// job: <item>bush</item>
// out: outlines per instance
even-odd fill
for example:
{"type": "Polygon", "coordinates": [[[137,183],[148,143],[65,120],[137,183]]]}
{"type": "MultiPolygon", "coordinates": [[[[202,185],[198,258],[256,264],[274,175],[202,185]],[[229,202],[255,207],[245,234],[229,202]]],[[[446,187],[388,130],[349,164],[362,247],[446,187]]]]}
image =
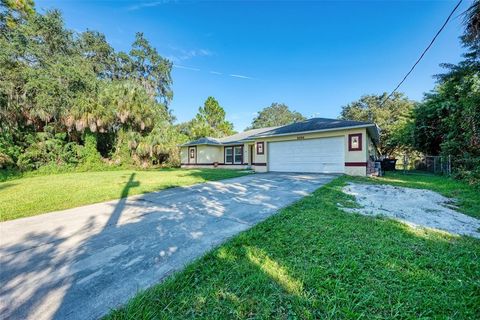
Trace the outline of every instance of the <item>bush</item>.
{"type": "Polygon", "coordinates": [[[9,168],[14,167],[16,162],[18,158],[22,152],[22,148],[17,141],[17,143],[14,141],[16,140],[11,132],[9,132],[0,128],[0,168],[9,168]]]}
{"type": "Polygon", "coordinates": [[[11,166],[14,165],[14,162],[9,155],[0,151],[0,169],[6,168],[11,166]]]}
{"type": "Polygon", "coordinates": [[[53,133],[50,128],[46,128],[47,131],[35,133],[28,137],[28,146],[18,158],[17,165],[21,170],[34,170],[47,165],[59,166],[66,165],[77,165],[81,156],[83,147],[73,142],[67,142],[67,137],[66,133],[53,133]]]}
{"type": "Polygon", "coordinates": [[[472,157],[466,156],[461,159],[453,161],[452,165],[453,169],[453,177],[457,179],[463,180],[467,182],[476,188],[480,189],[480,157],[472,157]]]}
{"type": "Polygon", "coordinates": [[[80,163],[83,168],[88,169],[95,169],[99,167],[103,167],[104,163],[100,154],[97,150],[97,138],[96,134],[86,130],[84,136],[84,146],[81,152],[80,159],[81,159],[80,163]]]}

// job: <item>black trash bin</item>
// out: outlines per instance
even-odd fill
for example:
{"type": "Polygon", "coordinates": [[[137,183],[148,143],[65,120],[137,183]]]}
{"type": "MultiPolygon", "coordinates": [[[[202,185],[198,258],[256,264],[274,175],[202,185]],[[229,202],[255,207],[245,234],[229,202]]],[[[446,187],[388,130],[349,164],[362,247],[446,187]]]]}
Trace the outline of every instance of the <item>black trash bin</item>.
{"type": "Polygon", "coordinates": [[[383,159],[382,162],[382,170],[387,171],[395,171],[396,163],[397,159],[383,159]]]}

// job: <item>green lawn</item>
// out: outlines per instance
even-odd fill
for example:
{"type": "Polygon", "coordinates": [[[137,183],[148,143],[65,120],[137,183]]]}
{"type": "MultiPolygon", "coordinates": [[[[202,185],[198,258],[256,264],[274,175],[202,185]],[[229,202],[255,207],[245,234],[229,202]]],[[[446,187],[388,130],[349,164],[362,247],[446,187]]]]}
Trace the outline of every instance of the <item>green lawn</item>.
{"type": "Polygon", "coordinates": [[[0,183],[0,221],[4,221],[43,213],[58,210],[115,199],[126,196],[159,190],[172,187],[189,185],[202,182],[237,177],[247,173],[240,171],[216,169],[197,169],[193,170],[171,169],[161,169],[144,171],[126,170],[94,172],[83,172],[47,175],[8,180],[0,183]]]}
{"type": "MultiPolygon", "coordinates": [[[[344,206],[356,206],[352,198],[342,193],[340,188],[348,182],[368,179],[341,177],[249,230],[242,233],[160,284],[138,295],[122,308],[111,313],[109,319],[176,319],[192,318],[215,319],[255,318],[302,319],[422,319],[433,318],[480,319],[480,241],[466,237],[449,236],[444,233],[411,228],[395,221],[345,213],[337,208],[338,202],[344,206]]],[[[454,195],[458,184],[441,177],[412,177],[395,174],[373,181],[430,188],[454,195]]],[[[460,203],[462,210],[469,211],[479,207],[480,198],[457,193],[464,200],[460,203]]],[[[461,192],[474,195],[466,186],[461,192]]]]}

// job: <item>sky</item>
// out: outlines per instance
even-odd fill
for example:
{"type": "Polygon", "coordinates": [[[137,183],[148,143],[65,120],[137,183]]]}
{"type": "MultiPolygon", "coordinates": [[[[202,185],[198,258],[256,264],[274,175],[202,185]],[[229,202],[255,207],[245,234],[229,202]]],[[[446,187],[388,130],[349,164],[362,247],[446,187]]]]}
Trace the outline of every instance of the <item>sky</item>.
{"type": "MultiPolygon", "coordinates": [[[[366,94],[379,94],[393,90],[429,43],[455,5],[454,1],[310,1],[306,2],[232,1],[101,1],[75,0],[53,1],[36,0],[36,6],[39,11],[55,8],[62,12],[67,27],[76,31],[95,30],[105,34],[110,44],[117,50],[128,51],[136,32],[142,32],[163,57],[170,59],[174,65],[172,72],[174,97],[170,106],[179,123],[192,119],[208,96],[213,96],[218,100],[237,131],[242,131],[250,124],[256,113],[273,102],[284,103],[307,117],[337,118],[342,107],[366,94]]],[[[461,60],[463,51],[458,38],[462,32],[462,18],[458,16],[472,3],[465,0],[435,43],[399,91],[404,92],[410,99],[421,100],[424,94],[435,86],[433,75],[443,72],[440,63],[455,63],[461,60]]]]}

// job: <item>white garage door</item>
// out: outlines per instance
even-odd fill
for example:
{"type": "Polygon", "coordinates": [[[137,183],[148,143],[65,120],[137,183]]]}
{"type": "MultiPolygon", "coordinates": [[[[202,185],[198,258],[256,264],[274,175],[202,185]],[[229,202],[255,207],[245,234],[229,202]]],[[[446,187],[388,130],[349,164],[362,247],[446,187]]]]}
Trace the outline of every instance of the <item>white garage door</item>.
{"type": "Polygon", "coordinates": [[[327,138],[276,142],[268,143],[268,158],[270,171],[289,172],[313,172],[336,173],[343,173],[345,160],[344,153],[344,137],[333,137],[327,138]]]}

